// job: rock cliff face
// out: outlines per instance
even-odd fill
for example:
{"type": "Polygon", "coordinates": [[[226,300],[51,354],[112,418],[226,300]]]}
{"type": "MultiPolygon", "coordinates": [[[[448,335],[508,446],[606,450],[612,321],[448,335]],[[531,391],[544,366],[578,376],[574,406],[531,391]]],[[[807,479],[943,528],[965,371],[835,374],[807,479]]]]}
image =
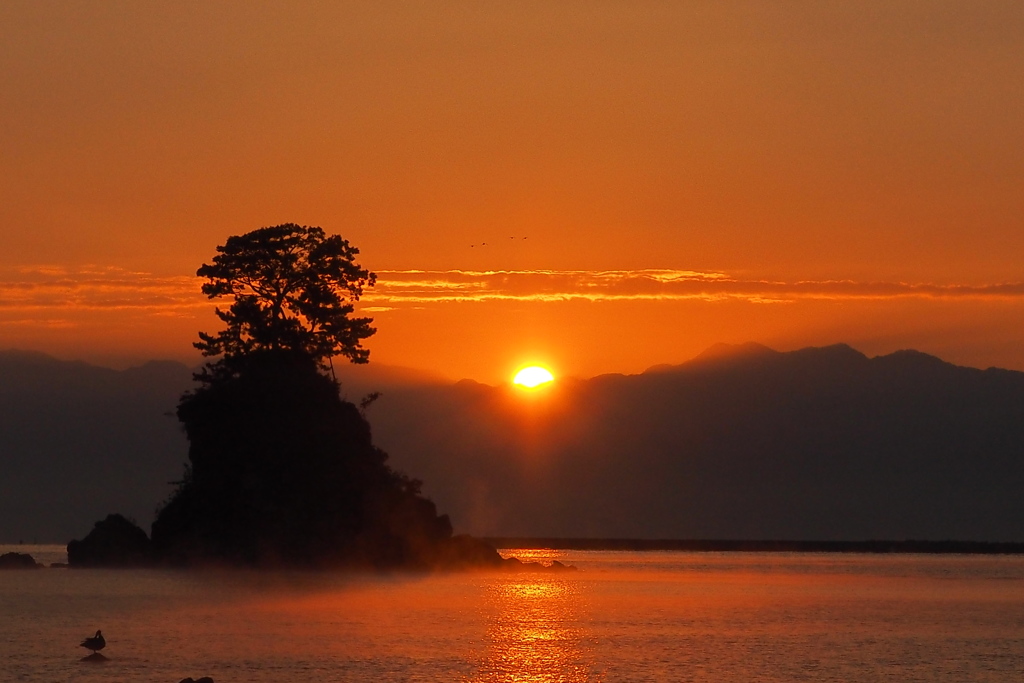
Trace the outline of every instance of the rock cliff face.
{"type": "Polygon", "coordinates": [[[341,400],[335,382],[321,374],[307,358],[271,354],[250,359],[238,374],[206,385],[183,399],[177,412],[190,442],[190,468],[176,492],[152,524],[155,553],[162,561],[185,564],[211,562],[267,566],[431,567],[436,565],[501,563],[497,552],[482,542],[464,539],[454,540],[448,516],[438,514],[433,502],[419,494],[420,483],[387,467],[387,454],[373,444],[369,425],[354,404],[341,400]]]}

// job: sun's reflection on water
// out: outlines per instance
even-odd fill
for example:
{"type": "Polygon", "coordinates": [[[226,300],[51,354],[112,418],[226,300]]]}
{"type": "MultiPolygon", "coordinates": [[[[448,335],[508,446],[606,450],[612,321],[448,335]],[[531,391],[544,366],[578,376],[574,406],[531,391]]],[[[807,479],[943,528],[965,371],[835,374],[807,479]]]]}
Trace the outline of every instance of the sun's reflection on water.
{"type": "Polygon", "coordinates": [[[586,654],[585,636],[582,626],[583,597],[579,582],[563,574],[539,572],[508,576],[496,580],[488,589],[488,602],[492,613],[487,632],[487,650],[484,661],[474,681],[481,683],[544,683],[555,682],[580,683],[594,680],[590,674],[586,654]]]}

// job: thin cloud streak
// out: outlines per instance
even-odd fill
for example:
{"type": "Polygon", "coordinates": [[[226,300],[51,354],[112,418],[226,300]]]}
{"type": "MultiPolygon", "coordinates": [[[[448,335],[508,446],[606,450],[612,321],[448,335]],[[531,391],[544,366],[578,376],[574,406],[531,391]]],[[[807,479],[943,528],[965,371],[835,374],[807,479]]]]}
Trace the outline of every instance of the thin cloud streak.
{"type": "MultiPolygon", "coordinates": [[[[718,301],[735,300],[758,304],[795,302],[805,300],[837,301],[903,299],[987,300],[1024,301],[1024,282],[975,285],[837,280],[807,280],[791,282],[735,278],[725,273],[662,269],[586,271],[582,270],[454,270],[378,270],[377,286],[365,292],[360,310],[373,313],[433,303],[505,301],[540,302],[590,301],[718,301]]],[[[193,276],[161,276],[113,267],[87,266],[76,268],[49,265],[30,268],[23,267],[0,277],[0,313],[9,318],[4,324],[14,324],[15,312],[38,313],[62,309],[131,310],[152,315],[169,316],[209,308],[213,305],[200,291],[201,279],[193,276]]]]}
{"type": "Polygon", "coordinates": [[[114,310],[125,309],[148,310],[160,316],[177,310],[204,308],[211,305],[199,290],[198,278],[191,276],[158,276],[143,272],[130,271],[114,267],[86,266],[75,268],[48,265],[44,266],[17,268],[16,277],[8,277],[0,280],[0,311],[32,311],[58,309],[93,309],[114,310]]]}
{"type": "Polygon", "coordinates": [[[1024,298],[1024,283],[1005,283],[978,285],[887,282],[861,282],[849,280],[798,281],[794,282],[736,279],[724,273],[657,269],[638,270],[586,271],[471,271],[459,270],[437,271],[383,271],[378,273],[377,287],[365,295],[364,300],[384,304],[508,300],[531,301],[565,301],[574,300],[607,301],[742,300],[754,303],[781,303],[802,300],[845,300],[915,298],[941,299],[1001,299],[1014,300],[1024,298]]]}

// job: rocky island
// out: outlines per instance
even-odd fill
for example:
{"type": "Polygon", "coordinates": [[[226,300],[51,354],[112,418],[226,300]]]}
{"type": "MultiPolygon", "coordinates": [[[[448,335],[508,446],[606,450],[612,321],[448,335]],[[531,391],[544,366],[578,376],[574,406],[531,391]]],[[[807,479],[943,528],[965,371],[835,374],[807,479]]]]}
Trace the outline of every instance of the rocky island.
{"type": "Polygon", "coordinates": [[[199,386],[182,397],[176,412],[189,440],[189,461],[174,493],[159,510],[150,535],[120,515],[107,516],[84,539],[68,544],[69,566],[212,565],[319,568],[327,567],[424,569],[520,565],[502,559],[493,546],[472,537],[453,535],[451,522],[420,491],[420,482],[388,467],[386,453],[374,445],[364,412],[376,396],[367,396],[359,406],[341,399],[330,365],[338,355],[358,364],[367,362],[368,352],[360,343],[375,332],[370,319],[350,316],[364,286],[373,286],[375,275],[354,263],[358,251],[339,236],[327,236],[321,228],[284,224],[229,238],[212,262],[199,268],[204,293],[211,299],[229,297],[231,306],[216,313],[227,326],[216,334],[201,333],[196,346],[211,360],[196,376],[199,386]]]}

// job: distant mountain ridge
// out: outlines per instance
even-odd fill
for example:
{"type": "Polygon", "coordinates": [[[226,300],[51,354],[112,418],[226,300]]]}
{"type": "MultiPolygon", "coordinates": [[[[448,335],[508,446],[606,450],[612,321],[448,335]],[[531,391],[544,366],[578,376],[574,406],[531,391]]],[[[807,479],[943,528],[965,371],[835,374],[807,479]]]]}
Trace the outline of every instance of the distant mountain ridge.
{"type": "Polygon", "coordinates": [[[63,361],[35,352],[1,351],[0,360],[0,541],[65,541],[90,526],[92,520],[117,510],[148,524],[155,502],[164,499],[170,489],[167,483],[180,478],[186,446],[173,412],[180,395],[191,386],[191,370],[180,363],[155,361],[119,372],[78,361],[63,361]]]}
{"type": "MultiPolygon", "coordinates": [[[[176,361],[152,361],[120,371],[79,361],[60,360],[37,351],[0,350],[0,542],[62,542],[85,535],[95,520],[119,511],[148,529],[156,503],[165,500],[182,474],[188,446],[174,412],[182,394],[193,387],[193,369],[176,361]]],[[[346,364],[337,368],[343,395],[356,402],[371,391],[400,386],[417,386],[435,380],[427,373],[379,365],[356,367],[346,364]]]]}
{"type": "Polygon", "coordinates": [[[778,354],[778,352],[755,342],[749,342],[741,344],[716,343],[697,356],[690,360],[678,365],[660,364],[647,369],[644,374],[654,373],[671,372],[699,365],[713,364],[747,358],[778,354]]]}
{"type": "Polygon", "coordinates": [[[907,350],[871,359],[845,344],[780,353],[755,345],[716,348],[680,366],[657,366],[640,375],[609,375],[553,386],[549,397],[532,405],[508,389],[466,385],[383,397],[371,418],[396,465],[425,478],[425,491],[473,533],[496,536],[832,540],[903,539],[1024,541],[1024,372],[959,367],[923,353],[907,350]]]}
{"type": "MultiPolygon", "coordinates": [[[[377,388],[384,395],[367,410],[376,442],[390,453],[393,466],[425,481],[424,491],[451,516],[457,530],[492,536],[813,540],[900,540],[904,539],[1024,542],[1024,372],[959,367],[914,350],[870,358],[846,345],[778,352],[756,344],[714,347],[684,364],[652,367],[642,374],[559,381],[547,391],[527,397],[514,388],[467,381],[449,383],[401,370],[351,376],[341,367],[342,392],[352,401],[377,388]]],[[[191,369],[177,363],[155,362],[121,372],[27,352],[0,352],[0,541],[60,541],[84,534],[94,520],[117,510],[148,526],[154,501],[164,499],[180,474],[187,447],[173,412],[181,393],[191,387],[191,369]]]]}

